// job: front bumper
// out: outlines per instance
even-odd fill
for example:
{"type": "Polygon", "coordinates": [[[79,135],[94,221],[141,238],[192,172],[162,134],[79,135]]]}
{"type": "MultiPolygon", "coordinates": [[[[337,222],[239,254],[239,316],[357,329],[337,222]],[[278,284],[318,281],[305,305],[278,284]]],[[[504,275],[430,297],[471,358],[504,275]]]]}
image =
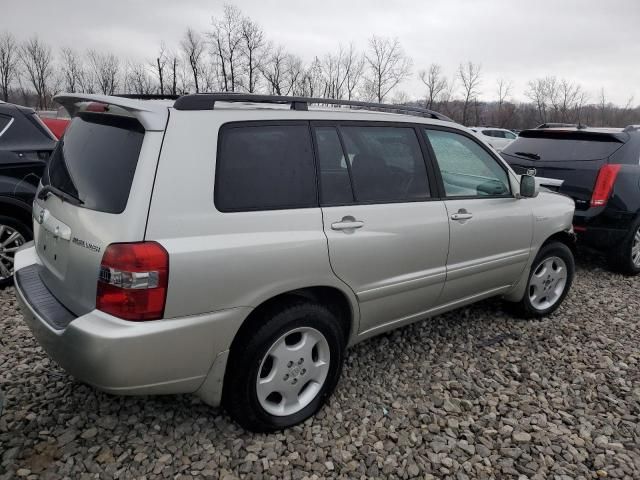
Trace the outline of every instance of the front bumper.
{"type": "Polygon", "coordinates": [[[15,290],[26,322],[41,346],[63,368],[76,378],[107,392],[121,394],[163,394],[196,392],[205,382],[210,391],[202,393],[213,405],[219,402],[225,365],[215,365],[219,361],[226,362],[225,352],[229,349],[233,336],[248,313],[248,308],[229,309],[204,315],[144,322],[133,322],[122,320],[97,310],[70,320],[65,327],[46,318],[52,303],[58,302],[50,293],[47,299],[41,289],[35,297],[25,289],[33,286],[21,284],[20,270],[24,268],[41,268],[35,249],[31,246],[16,254],[15,290]],[[46,309],[37,303],[47,301],[46,309]]]}

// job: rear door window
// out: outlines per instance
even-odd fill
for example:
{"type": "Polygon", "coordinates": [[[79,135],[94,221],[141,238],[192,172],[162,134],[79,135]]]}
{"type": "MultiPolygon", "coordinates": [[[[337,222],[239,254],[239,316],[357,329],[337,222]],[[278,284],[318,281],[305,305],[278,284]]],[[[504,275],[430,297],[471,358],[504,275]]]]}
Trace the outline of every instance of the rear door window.
{"type": "Polygon", "coordinates": [[[415,131],[410,127],[364,126],[343,126],[339,128],[343,137],[346,156],[351,176],[355,201],[368,203],[414,201],[429,198],[430,194],[426,167],[415,131]]]}
{"type": "Polygon", "coordinates": [[[507,171],[491,155],[472,139],[460,134],[447,131],[425,129],[426,136],[434,152],[442,177],[446,195],[450,197],[501,196],[510,196],[510,190],[507,171]]]}
{"type": "Polygon", "coordinates": [[[217,208],[224,212],[303,208],[317,206],[316,184],[313,154],[308,126],[304,124],[294,125],[230,125],[221,129],[219,137],[214,200],[217,208]]]}
{"type": "Polygon", "coordinates": [[[121,213],[126,207],[144,136],[144,128],[135,118],[98,113],[84,112],[72,120],[63,137],[58,143],[51,157],[47,177],[42,181],[80,200],[83,207],[94,210],[110,213],[121,213]]]}
{"type": "Polygon", "coordinates": [[[349,171],[350,164],[348,164],[345,158],[338,133],[335,127],[319,127],[314,129],[315,138],[316,142],[320,176],[320,201],[322,206],[348,204],[354,201],[349,171]]]}

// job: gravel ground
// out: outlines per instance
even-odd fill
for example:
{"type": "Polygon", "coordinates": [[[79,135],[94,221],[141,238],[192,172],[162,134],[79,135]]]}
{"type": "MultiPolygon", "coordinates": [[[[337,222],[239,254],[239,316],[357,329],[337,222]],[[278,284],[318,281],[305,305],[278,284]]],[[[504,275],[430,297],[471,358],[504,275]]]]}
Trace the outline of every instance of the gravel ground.
{"type": "Polygon", "coordinates": [[[236,478],[361,478],[365,477],[482,479],[487,478],[640,478],[640,355],[637,342],[640,337],[640,281],[606,272],[598,259],[579,260],[577,280],[563,307],[551,318],[541,321],[518,321],[505,312],[500,301],[490,301],[404,328],[358,345],[349,352],[341,382],[327,406],[315,417],[298,427],[274,435],[256,435],[241,430],[220,410],[209,408],[191,396],[133,398],[106,395],[75,381],[45,356],[18,315],[12,289],[0,292],[0,321],[1,327],[0,384],[8,399],[0,424],[0,478],[236,478]]]}

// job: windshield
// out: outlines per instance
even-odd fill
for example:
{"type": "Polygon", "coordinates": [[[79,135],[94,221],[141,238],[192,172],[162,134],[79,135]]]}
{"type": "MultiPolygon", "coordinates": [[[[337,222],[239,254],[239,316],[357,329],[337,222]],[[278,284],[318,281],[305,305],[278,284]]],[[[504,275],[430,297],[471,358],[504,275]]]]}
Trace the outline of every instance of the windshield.
{"type": "Polygon", "coordinates": [[[79,200],[83,207],[109,213],[121,213],[126,207],[145,131],[138,121],[132,118],[96,113],[85,112],[74,118],[52,154],[46,178],[43,182],[79,200]]]}

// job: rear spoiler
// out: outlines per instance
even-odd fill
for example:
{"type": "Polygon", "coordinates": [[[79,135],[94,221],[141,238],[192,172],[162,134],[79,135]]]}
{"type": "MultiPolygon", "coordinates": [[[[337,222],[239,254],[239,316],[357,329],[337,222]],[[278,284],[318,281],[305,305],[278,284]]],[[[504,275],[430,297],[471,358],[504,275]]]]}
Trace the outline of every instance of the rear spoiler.
{"type": "Polygon", "coordinates": [[[555,139],[578,140],[609,142],[626,143],[629,139],[629,134],[622,132],[608,132],[594,131],[579,129],[558,129],[560,128],[548,129],[536,129],[524,130],[519,133],[519,137],[526,138],[540,138],[555,139]]]}
{"type": "Polygon", "coordinates": [[[93,94],[67,93],[54,96],[54,101],[62,105],[69,113],[73,118],[77,113],[86,109],[89,104],[94,103],[117,107],[121,114],[127,114],[135,118],[141,123],[145,130],[152,131],[164,131],[168,118],[168,108],[173,105],[173,101],[142,100],[113,96],[93,94]]]}

